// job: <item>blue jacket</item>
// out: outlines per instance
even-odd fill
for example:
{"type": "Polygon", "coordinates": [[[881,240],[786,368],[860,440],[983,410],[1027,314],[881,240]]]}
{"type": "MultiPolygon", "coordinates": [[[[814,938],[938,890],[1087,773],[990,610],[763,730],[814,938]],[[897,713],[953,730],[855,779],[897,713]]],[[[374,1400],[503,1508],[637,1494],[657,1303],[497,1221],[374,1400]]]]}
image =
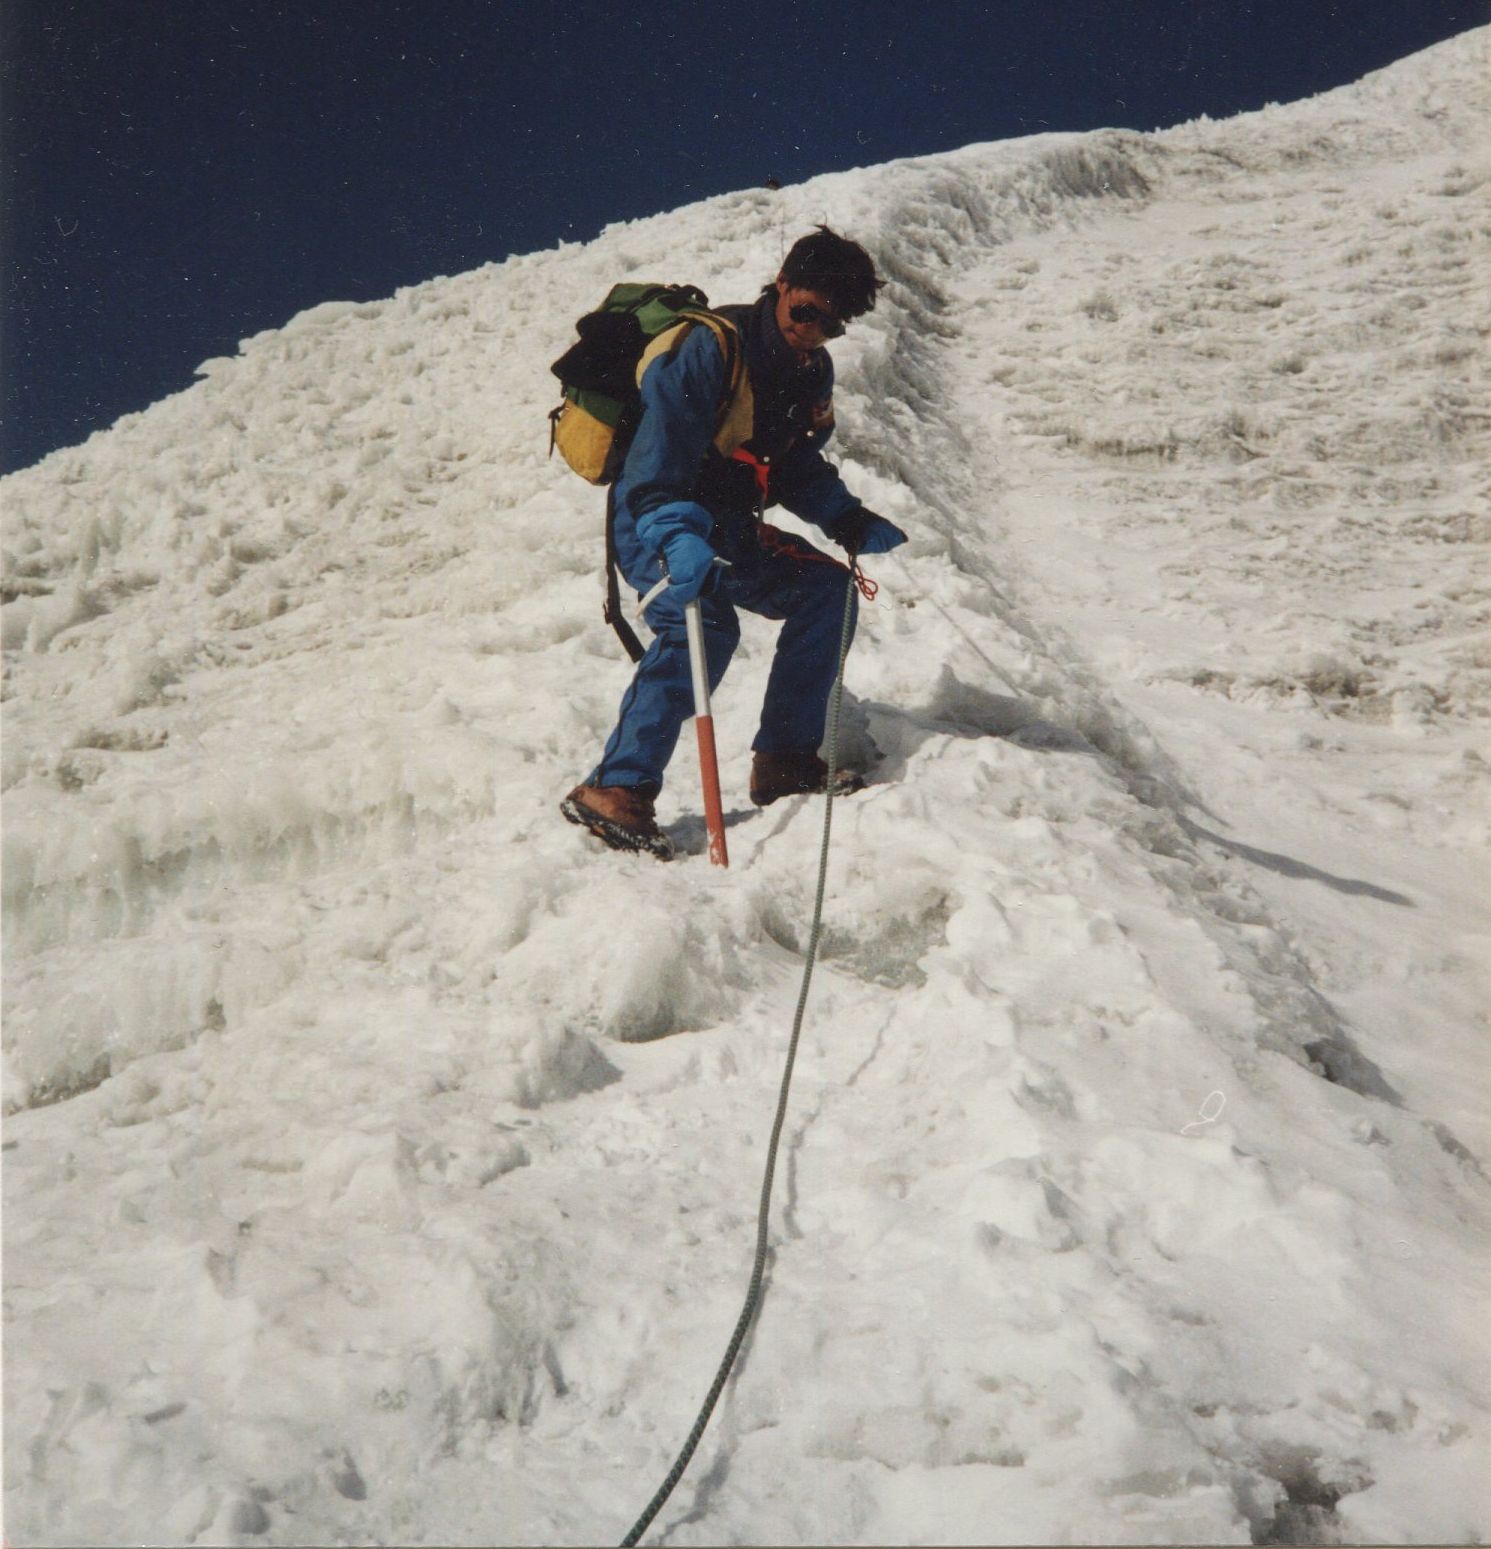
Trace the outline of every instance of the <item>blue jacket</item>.
{"type": "MultiPolygon", "coordinates": [[[[670,536],[687,530],[707,539],[721,556],[738,564],[759,550],[756,529],[760,506],[752,468],[725,460],[712,445],[720,406],[728,388],[724,357],[710,329],[695,326],[674,353],[657,358],[641,382],[642,416],[616,487],[616,534],[618,557],[629,578],[657,577],[657,557],[670,536]]],[[[754,399],[753,432],[744,449],[769,459],[771,474],[765,505],[777,504],[832,534],[838,519],[861,506],[819,450],[832,433],[833,362],[822,347],[801,364],[775,323],[775,289],[769,289],[754,305],[716,309],[739,326],[754,399]]]]}

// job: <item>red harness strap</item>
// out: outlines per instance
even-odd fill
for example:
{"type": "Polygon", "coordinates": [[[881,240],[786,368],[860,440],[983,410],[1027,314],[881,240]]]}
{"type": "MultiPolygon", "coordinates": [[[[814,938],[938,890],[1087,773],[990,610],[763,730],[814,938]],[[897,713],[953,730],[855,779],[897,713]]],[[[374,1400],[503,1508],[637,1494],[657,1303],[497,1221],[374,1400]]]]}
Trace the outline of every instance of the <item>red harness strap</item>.
{"type": "Polygon", "coordinates": [[[752,470],[758,494],[758,514],[766,508],[770,470],[769,465],[743,446],[735,449],[731,455],[733,460],[738,460],[748,465],[752,470]]]}
{"type": "Polygon", "coordinates": [[[866,601],[873,601],[879,590],[879,585],[863,573],[853,555],[847,565],[838,560],[796,540],[790,535],[766,523],[758,523],[757,533],[762,546],[768,553],[790,557],[803,562],[816,562],[848,570],[855,584],[866,601]]]}

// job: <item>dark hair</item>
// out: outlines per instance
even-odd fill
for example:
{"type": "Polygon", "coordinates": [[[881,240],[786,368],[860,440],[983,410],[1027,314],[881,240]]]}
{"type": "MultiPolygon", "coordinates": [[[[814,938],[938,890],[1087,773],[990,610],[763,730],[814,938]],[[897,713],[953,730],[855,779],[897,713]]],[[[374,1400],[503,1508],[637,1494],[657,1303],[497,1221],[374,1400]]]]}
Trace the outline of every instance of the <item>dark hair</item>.
{"type": "Polygon", "coordinates": [[[791,287],[814,291],[826,297],[837,317],[848,320],[874,309],[878,290],[886,282],[877,275],[870,255],[858,244],[837,234],[825,225],[818,225],[814,231],[796,241],[782,262],[781,275],[791,287]]]}

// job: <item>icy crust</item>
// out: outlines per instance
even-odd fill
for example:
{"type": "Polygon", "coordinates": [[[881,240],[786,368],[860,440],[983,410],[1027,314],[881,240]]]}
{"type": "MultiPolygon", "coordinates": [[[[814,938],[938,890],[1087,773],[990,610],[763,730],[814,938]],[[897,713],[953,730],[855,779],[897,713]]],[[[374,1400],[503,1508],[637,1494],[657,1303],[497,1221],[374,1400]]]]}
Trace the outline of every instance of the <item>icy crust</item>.
{"type": "Polygon", "coordinates": [[[204,366],[197,386],[5,482],[6,1521],[17,1543],[589,1542],[625,1531],[686,1434],[743,1290],[762,1149],[801,970],[821,812],[805,801],[749,810],[743,780],[772,634],[751,628],[716,709],[734,866],[710,870],[685,750],[659,809],[685,858],[668,868],[587,845],[554,809],[608,730],[627,670],[599,616],[597,499],[544,457],[543,421],[570,322],[620,276],[694,278],[718,299],[750,296],[795,232],[822,218],[865,239],[895,284],[838,347],[843,463],[853,488],[912,533],[852,653],[843,750],[878,782],[836,810],[828,918],[780,1177],[769,1296],[740,1372],[667,1519],[669,1542],[1481,1542],[1487,1534],[1486,1160],[1491,1144],[1476,1020],[1485,1004],[1484,658],[1475,649],[1485,458],[1484,30],[1313,102],[1156,135],[1048,136],[725,198],[365,305],[328,303],[204,366]]]}
{"type": "Polygon", "coordinates": [[[1037,458],[1044,449],[1065,455],[1064,494],[1078,477],[1127,510],[1114,522],[1103,564],[1146,564],[1169,608],[1207,614],[1215,637],[1211,658],[1193,648],[1176,672],[1213,693],[1325,704],[1341,715],[1407,726],[1486,713],[1484,553],[1491,534],[1485,466],[1491,385],[1484,344],[1491,322],[1484,277],[1491,269],[1491,197],[1486,186],[1466,187],[1461,163],[1419,158],[1369,181],[1316,173],[1263,193],[1241,211],[1166,200],[1145,224],[1106,227],[1097,285],[1090,265],[1016,241],[1003,254],[996,282],[1017,294],[1033,337],[1004,336],[985,370],[1004,412],[1004,426],[1037,458]],[[1164,253],[1153,250],[1157,228],[1167,233],[1164,253]],[[1337,218],[1365,200],[1350,223],[1337,218]]]}

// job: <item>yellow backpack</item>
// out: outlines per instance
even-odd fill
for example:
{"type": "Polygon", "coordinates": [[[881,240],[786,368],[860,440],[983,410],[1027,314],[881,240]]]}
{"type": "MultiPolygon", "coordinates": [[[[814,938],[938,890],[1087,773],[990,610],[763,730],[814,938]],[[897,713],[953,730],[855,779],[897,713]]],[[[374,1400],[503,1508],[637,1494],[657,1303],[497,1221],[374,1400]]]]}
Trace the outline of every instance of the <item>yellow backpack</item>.
{"type": "Polygon", "coordinates": [[[641,376],[657,356],[675,349],[694,325],[707,326],[715,336],[726,362],[727,390],[720,408],[722,432],[739,396],[745,372],[740,337],[734,324],[709,310],[706,295],[696,287],[624,282],[613,287],[599,308],[577,320],[578,341],[550,367],[562,384],[563,400],[550,414],[550,452],[557,448],[568,465],[592,484],[608,484],[618,475],[639,416],[641,376]]]}

